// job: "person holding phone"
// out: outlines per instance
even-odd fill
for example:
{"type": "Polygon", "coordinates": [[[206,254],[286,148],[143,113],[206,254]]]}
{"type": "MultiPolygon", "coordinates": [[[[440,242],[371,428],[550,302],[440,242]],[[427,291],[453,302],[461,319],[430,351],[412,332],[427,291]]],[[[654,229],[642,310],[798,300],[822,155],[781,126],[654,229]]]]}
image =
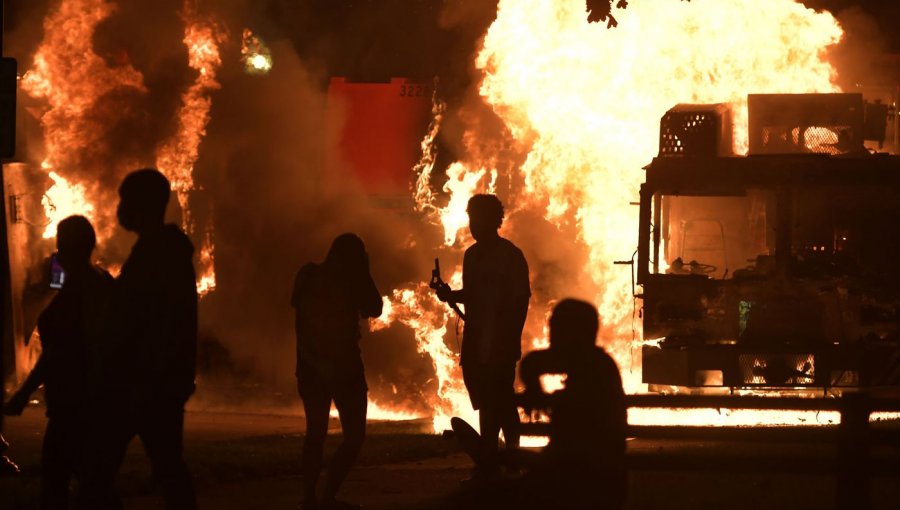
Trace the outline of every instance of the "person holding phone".
{"type": "Polygon", "coordinates": [[[96,235],[90,222],[84,216],[71,216],[58,223],[57,232],[58,264],[67,276],[51,280],[51,286],[57,285],[60,289],[38,318],[38,330],[43,350],[37,363],[21,387],[4,407],[4,413],[11,415],[21,415],[32,393],[40,386],[44,385],[48,420],[44,436],[41,467],[41,509],[67,509],[69,482],[81,466],[84,452],[82,447],[85,428],[85,398],[91,366],[96,355],[105,317],[105,308],[113,283],[111,275],[91,263],[91,256],[96,244],[96,235]]]}

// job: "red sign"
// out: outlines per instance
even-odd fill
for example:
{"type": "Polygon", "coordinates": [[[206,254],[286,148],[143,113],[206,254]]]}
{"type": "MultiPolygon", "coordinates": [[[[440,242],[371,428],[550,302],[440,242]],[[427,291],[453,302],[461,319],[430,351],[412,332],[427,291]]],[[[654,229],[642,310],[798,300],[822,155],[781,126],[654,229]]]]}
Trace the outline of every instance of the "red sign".
{"type": "Polygon", "coordinates": [[[328,121],[337,139],[338,153],[329,158],[328,166],[330,170],[345,165],[357,176],[364,190],[371,195],[390,196],[409,195],[413,178],[413,168],[421,157],[421,141],[425,135],[430,115],[432,86],[401,78],[394,78],[388,83],[363,83],[351,82],[344,78],[332,78],[328,92],[328,121]]]}

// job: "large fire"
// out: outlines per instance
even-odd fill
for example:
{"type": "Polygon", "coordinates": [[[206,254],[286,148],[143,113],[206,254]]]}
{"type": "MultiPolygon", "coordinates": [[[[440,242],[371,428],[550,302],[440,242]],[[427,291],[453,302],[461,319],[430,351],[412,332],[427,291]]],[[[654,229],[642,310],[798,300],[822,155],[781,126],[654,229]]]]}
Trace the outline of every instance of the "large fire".
{"type": "MultiPolygon", "coordinates": [[[[221,87],[216,78],[216,71],[222,64],[219,47],[226,39],[226,34],[214,21],[199,15],[190,0],[186,0],[185,12],[183,16],[185,23],[184,43],[188,51],[188,66],[198,73],[194,82],[182,96],[182,105],[177,114],[178,127],[174,135],[157,149],[157,167],[169,178],[182,210],[182,226],[189,233],[193,233],[196,227],[191,214],[190,193],[195,190],[194,166],[199,156],[199,146],[206,133],[206,127],[210,119],[210,111],[212,104],[211,93],[221,87]]],[[[197,290],[202,296],[215,289],[216,285],[212,224],[210,219],[207,224],[200,250],[197,290]]]]}
{"type": "MultiPolygon", "coordinates": [[[[677,103],[732,103],[735,113],[735,152],[747,152],[747,93],[836,92],[834,68],[825,60],[824,51],[841,39],[842,29],[830,14],[812,11],[794,0],[643,0],[617,14],[618,27],[611,29],[585,22],[584,3],[577,0],[500,0],[497,17],[485,37],[475,63],[482,75],[479,93],[505,125],[512,148],[505,157],[485,147],[484,134],[474,131],[465,135],[467,156],[448,167],[444,190],[450,200],[444,205],[432,191],[435,142],[446,107],[436,100],[433,123],[423,143],[423,161],[417,166],[416,207],[443,229],[444,252],[456,258],[469,242],[465,206],[472,193],[497,191],[501,180],[510,184],[501,191],[508,210],[543,218],[562,232],[575,232],[560,250],[577,249],[587,253],[587,262],[580,270],[581,288],[544,288],[535,294],[527,337],[532,348],[547,346],[545,311],[553,301],[574,294],[591,297],[602,313],[604,346],[617,358],[628,392],[641,392],[640,344],[629,272],[611,264],[628,256],[636,244],[637,212],[633,206],[643,175],[639,169],[656,155],[659,118],[677,103]]],[[[44,200],[48,223],[43,236],[52,237],[59,219],[78,212],[95,221],[101,240],[108,239],[116,222],[100,205],[112,199],[90,179],[78,178],[82,156],[110,126],[91,114],[100,98],[115,91],[147,93],[142,74],[127,62],[112,66],[93,49],[95,27],[114,12],[115,4],[105,0],[62,0],[45,19],[45,36],[21,85],[29,96],[46,102],[42,166],[53,183],[44,200]]],[[[210,116],[211,94],[220,87],[217,79],[225,33],[215,21],[198,13],[193,1],[186,0],[183,16],[190,67],[197,75],[182,96],[173,134],[157,146],[155,164],[171,179],[182,213],[183,227],[200,238],[198,288],[203,294],[215,288],[213,224],[195,225],[190,198],[195,189],[194,168],[210,116]]],[[[452,340],[453,311],[436,300],[428,286],[417,284],[395,290],[385,298],[385,315],[371,322],[373,330],[399,324],[414,330],[418,351],[431,357],[437,381],[436,392],[429,399],[435,431],[447,429],[450,416],[461,416],[476,424],[462,381],[452,340]]],[[[830,422],[835,418],[760,412],[739,413],[650,411],[631,412],[632,423],[751,424],[830,422]]],[[[371,404],[370,415],[391,419],[410,418],[416,414],[371,404]]],[[[511,216],[502,233],[514,239],[527,227],[511,216]]],[[[115,161],[119,173],[138,167],[141,161],[115,161]]],[[[451,284],[458,288],[461,270],[450,268],[451,284]]],[[[253,56],[249,64],[260,68],[272,65],[253,56]]]]}
{"type": "MultiPolygon", "coordinates": [[[[814,12],[793,0],[712,0],[635,2],[619,15],[619,27],[610,30],[586,22],[582,2],[551,0],[501,0],[496,21],[489,29],[475,65],[484,74],[479,93],[504,122],[524,163],[518,169],[522,183],[505,197],[507,210],[535,212],[562,230],[575,225],[572,246],[586,249],[589,261],[582,269],[586,289],[554,289],[533,299],[551,301],[572,295],[591,295],[603,318],[602,342],[618,361],[628,393],[642,391],[639,343],[629,271],[614,267],[613,260],[627,258],[637,243],[637,210],[633,207],[643,175],[640,170],[657,152],[659,118],[677,103],[732,103],[735,113],[735,152],[747,152],[747,93],[837,92],[834,69],[824,58],[825,49],[841,40],[842,30],[831,14],[814,12]]],[[[446,391],[459,385],[459,377],[455,356],[441,340],[450,312],[433,304],[425,322],[422,304],[429,301],[429,289],[421,286],[394,291],[386,316],[414,328],[420,350],[431,355],[440,384],[434,400],[436,431],[445,428],[445,415],[469,415],[472,411],[464,392],[446,391]]],[[[427,189],[433,164],[432,132],[428,133],[415,196],[420,209],[428,211],[443,229],[446,245],[460,251],[467,243],[465,204],[475,192],[493,192],[502,168],[497,159],[475,151],[449,168],[445,191],[451,195],[447,206],[439,207],[427,189]]],[[[820,423],[834,420],[781,412],[709,413],[702,411],[678,412],[680,422],[693,424],[820,423]]],[[[632,423],[673,423],[674,411],[632,411],[632,423]]],[[[546,345],[545,317],[531,317],[533,348],[546,345]]],[[[503,231],[515,240],[519,225],[510,220],[503,231]]],[[[444,109],[436,107],[436,123],[444,109]]]]}
{"type": "MultiPolygon", "coordinates": [[[[43,200],[47,224],[43,233],[43,238],[52,238],[61,219],[73,214],[82,214],[90,219],[97,230],[101,244],[110,238],[115,227],[114,208],[100,207],[114,199],[114,187],[105,189],[98,184],[97,168],[89,167],[92,153],[100,140],[116,127],[114,113],[106,117],[97,115],[100,102],[110,94],[128,92],[142,95],[147,93],[142,74],[129,63],[117,62],[114,66],[94,51],[94,36],[98,25],[114,13],[117,4],[104,0],[64,0],[48,14],[44,22],[44,39],[35,54],[32,67],[23,75],[22,88],[31,97],[46,102],[46,111],[40,116],[44,134],[41,168],[46,171],[52,183],[43,200]]],[[[191,234],[197,229],[191,214],[190,193],[195,190],[194,165],[198,157],[200,144],[205,135],[212,101],[209,94],[219,88],[215,71],[222,65],[219,48],[226,35],[214,21],[200,15],[191,0],[186,0],[183,12],[185,27],[184,43],[188,50],[188,66],[198,73],[195,81],[182,96],[182,104],[176,113],[176,127],[172,135],[157,146],[155,164],[171,181],[181,210],[183,227],[191,234]]],[[[215,288],[214,254],[212,224],[208,222],[202,227],[199,260],[198,289],[203,295],[215,288]]],[[[102,170],[121,174],[151,163],[119,157],[102,164],[109,167],[102,170]]]]}
{"type": "Polygon", "coordinates": [[[44,22],[44,39],[35,55],[32,67],[22,78],[22,89],[31,96],[45,101],[48,107],[41,117],[44,134],[44,153],[41,165],[53,182],[44,202],[48,223],[43,234],[46,239],[55,236],[57,223],[68,215],[82,213],[94,222],[101,239],[108,238],[111,232],[110,216],[100,217],[93,204],[105,198],[87,182],[72,182],[72,177],[79,168],[79,159],[111,127],[101,124],[92,114],[100,98],[112,92],[127,89],[145,91],[142,74],[129,65],[111,67],[93,50],[93,34],[98,24],[113,13],[115,6],[104,0],[70,0],[62,3],[48,15],[44,22]]]}

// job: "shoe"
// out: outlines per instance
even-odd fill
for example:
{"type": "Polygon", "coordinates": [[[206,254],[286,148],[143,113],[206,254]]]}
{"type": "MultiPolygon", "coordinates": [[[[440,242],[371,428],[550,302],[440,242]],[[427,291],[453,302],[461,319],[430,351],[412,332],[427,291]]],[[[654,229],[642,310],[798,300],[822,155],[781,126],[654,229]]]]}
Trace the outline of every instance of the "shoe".
{"type": "Polygon", "coordinates": [[[339,500],[335,499],[330,500],[323,500],[320,505],[320,510],[362,510],[363,507],[360,505],[339,500]]]}

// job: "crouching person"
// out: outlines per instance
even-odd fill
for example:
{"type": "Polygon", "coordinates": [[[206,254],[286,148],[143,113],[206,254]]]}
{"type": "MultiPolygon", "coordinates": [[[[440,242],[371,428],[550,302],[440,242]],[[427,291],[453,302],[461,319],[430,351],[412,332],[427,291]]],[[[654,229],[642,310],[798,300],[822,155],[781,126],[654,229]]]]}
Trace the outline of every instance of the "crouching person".
{"type": "Polygon", "coordinates": [[[588,303],[566,298],[554,308],[550,321],[550,348],[529,353],[520,365],[520,377],[525,386],[526,397],[536,397],[543,393],[539,376],[546,374],[561,374],[565,376],[565,388],[552,395],[547,411],[550,417],[549,443],[526,477],[524,487],[533,494],[531,500],[538,508],[595,509],[618,509],[624,506],[627,493],[627,473],[625,467],[625,438],[627,422],[623,388],[618,368],[612,358],[595,343],[599,327],[597,308],[588,303]]]}

